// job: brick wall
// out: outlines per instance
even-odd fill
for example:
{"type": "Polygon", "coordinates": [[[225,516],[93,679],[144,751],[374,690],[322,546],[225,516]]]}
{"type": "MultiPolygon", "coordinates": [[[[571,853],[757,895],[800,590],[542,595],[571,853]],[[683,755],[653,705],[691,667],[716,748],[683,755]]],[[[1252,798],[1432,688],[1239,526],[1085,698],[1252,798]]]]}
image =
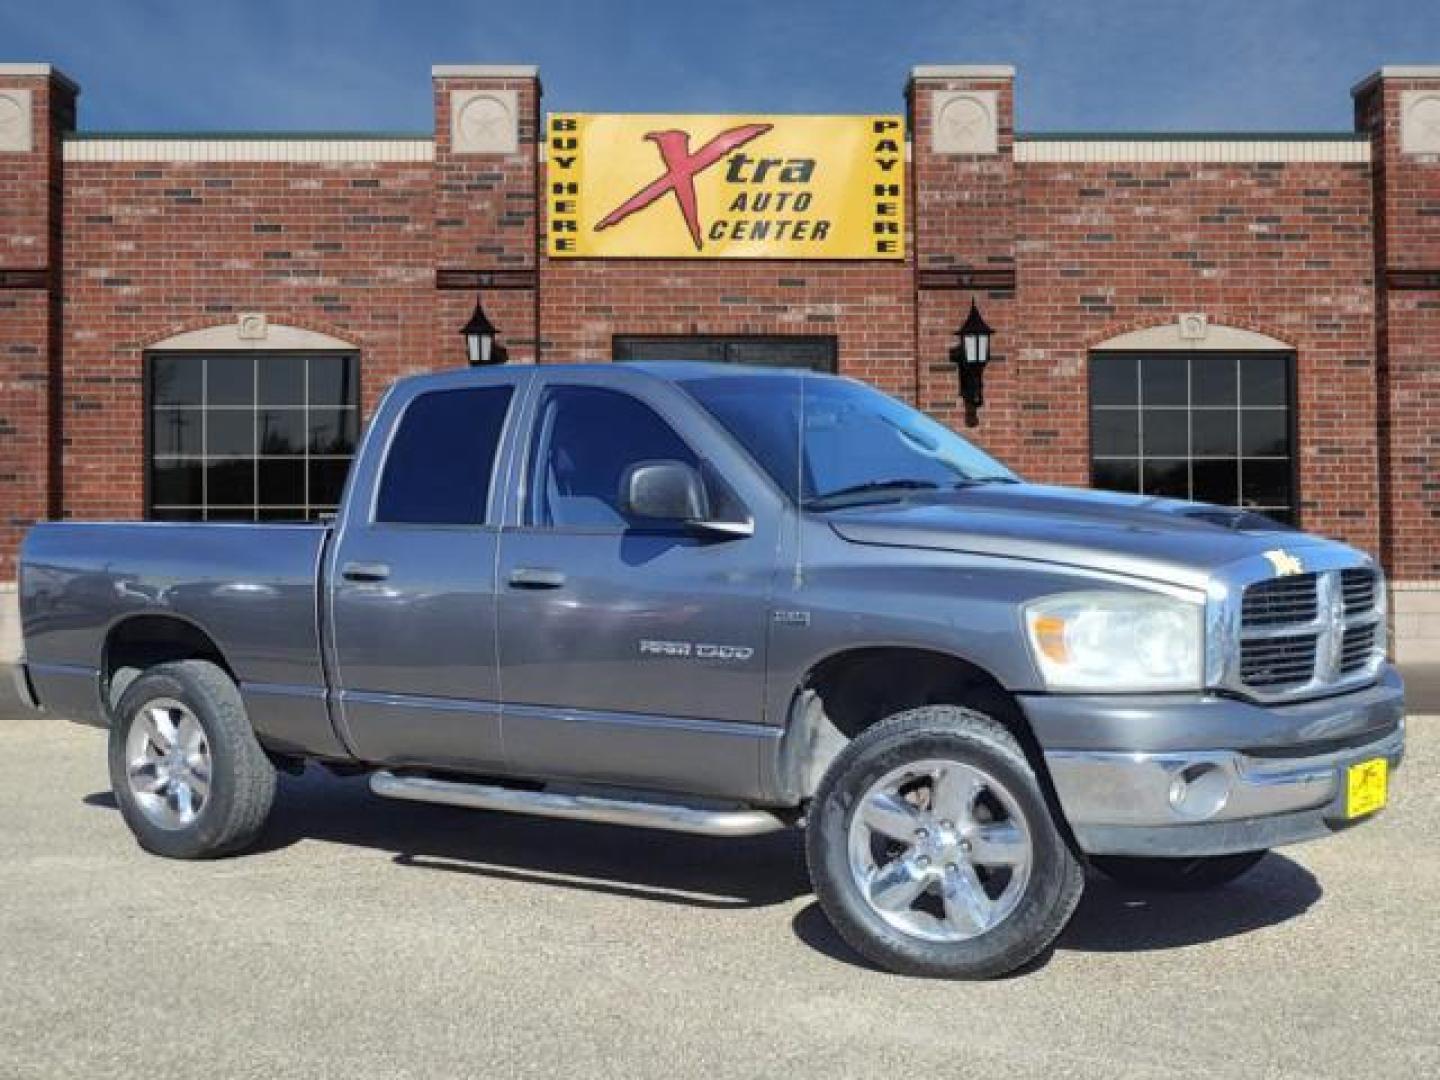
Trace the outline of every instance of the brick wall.
{"type": "Polygon", "coordinates": [[[1408,153],[1401,145],[1401,106],[1407,91],[1440,91],[1440,78],[1380,77],[1358,88],[1356,96],[1356,128],[1372,134],[1376,217],[1381,226],[1374,256],[1380,278],[1378,347],[1380,420],[1379,431],[1388,485],[1383,517],[1385,556],[1395,579],[1440,582],[1440,484],[1434,474],[1440,455],[1440,153],[1408,153]]]}
{"type": "Polygon", "coordinates": [[[541,106],[539,80],[522,70],[438,69],[434,81],[434,161],[70,161],[61,166],[59,133],[70,125],[73,100],[65,84],[44,76],[0,81],[34,88],[36,152],[0,155],[0,269],[54,269],[63,308],[43,281],[0,291],[0,381],[0,581],[13,574],[13,550],[27,522],[48,515],[135,517],[142,512],[142,353],[148,345],[181,331],[229,323],[243,310],[350,341],[360,348],[366,409],[395,376],[461,363],[459,331],[480,291],[514,361],[606,360],[616,334],[825,334],[837,337],[841,367],[960,425],[955,371],[945,357],[973,297],[997,332],[980,427],[967,432],[1034,479],[1082,484],[1088,480],[1087,357],[1095,346],[1124,331],[1173,323],[1179,312],[1204,311],[1212,322],[1261,332],[1295,347],[1298,358],[1301,523],[1385,553],[1399,577],[1440,580],[1435,553],[1435,386],[1436,290],[1386,288],[1377,306],[1375,270],[1440,268],[1440,166],[1398,152],[1398,93],[1417,84],[1380,80],[1357,99],[1359,126],[1374,135],[1374,167],[1336,162],[1037,161],[1016,157],[1013,79],[1002,70],[919,69],[908,98],[912,145],[906,262],[547,260],[541,254],[544,168],[537,143],[541,106]],[[995,147],[957,153],[936,151],[937,102],[960,91],[994,96],[995,147]],[[457,143],[451,128],[456,103],[480,91],[515,102],[513,149],[479,154],[457,143]],[[1381,476],[1393,476],[1393,494],[1382,500],[1381,476]]]}
{"type": "Polygon", "coordinates": [[[56,416],[60,383],[58,338],[60,317],[56,284],[62,253],[59,213],[62,197],[60,138],[74,123],[75,90],[68,81],[39,67],[29,74],[0,69],[0,91],[20,91],[7,102],[29,97],[30,149],[0,152],[0,581],[14,578],[14,555],[28,525],[59,513],[61,497],[56,416]]]}
{"type": "Polygon", "coordinates": [[[1374,550],[1379,540],[1374,507],[1378,498],[1374,390],[1373,251],[1368,166],[1330,163],[1016,162],[1011,131],[1012,95],[1008,79],[932,77],[911,84],[919,298],[919,343],[927,409],[958,423],[954,369],[941,361],[974,296],[997,333],[980,428],[967,433],[1033,479],[1078,485],[1089,482],[1088,359],[1090,350],[1122,332],[1175,322],[1179,312],[1203,312],[1215,323],[1262,332],[1295,347],[1298,357],[1301,518],[1305,526],[1374,550]],[[994,155],[938,154],[932,148],[933,104],[941,94],[966,90],[994,92],[998,106],[998,147],[994,155]],[[1005,270],[1013,267],[1013,289],[1003,288],[1005,270]]]}
{"type": "Polygon", "coordinates": [[[1088,481],[1087,358],[1089,349],[1125,331],[1173,322],[1179,312],[1203,312],[1214,323],[1265,333],[1295,347],[1297,355],[1300,518],[1304,526],[1374,550],[1378,542],[1374,509],[1378,496],[1374,430],[1372,249],[1369,182],[1364,164],[1027,163],[1020,169],[1019,265],[1021,341],[1011,376],[1022,386],[1043,390],[1050,437],[1039,439],[1034,419],[1011,434],[1019,452],[1065,483],[1088,481]]]}
{"type": "Polygon", "coordinates": [[[263,311],[270,321],[324,332],[358,346],[363,355],[361,401],[368,409],[394,378],[459,360],[459,338],[442,339],[434,312],[435,278],[431,246],[431,173],[428,165],[405,163],[186,162],[69,162],[66,190],[64,469],[67,517],[138,517],[143,511],[143,411],[142,356],[147,346],[180,332],[235,321],[238,312],[263,311]]]}

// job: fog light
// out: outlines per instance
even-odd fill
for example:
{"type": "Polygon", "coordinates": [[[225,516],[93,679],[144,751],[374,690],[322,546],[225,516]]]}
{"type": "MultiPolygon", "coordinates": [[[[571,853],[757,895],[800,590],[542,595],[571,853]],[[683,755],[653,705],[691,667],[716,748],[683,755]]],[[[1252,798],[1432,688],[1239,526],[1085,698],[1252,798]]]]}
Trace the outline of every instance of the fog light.
{"type": "Polygon", "coordinates": [[[1230,780],[1225,770],[1212,763],[1201,763],[1188,766],[1173,776],[1169,787],[1168,800],[1175,814],[1190,820],[1204,820],[1212,817],[1221,811],[1227,803],[1230,792],[1230,780]]]}

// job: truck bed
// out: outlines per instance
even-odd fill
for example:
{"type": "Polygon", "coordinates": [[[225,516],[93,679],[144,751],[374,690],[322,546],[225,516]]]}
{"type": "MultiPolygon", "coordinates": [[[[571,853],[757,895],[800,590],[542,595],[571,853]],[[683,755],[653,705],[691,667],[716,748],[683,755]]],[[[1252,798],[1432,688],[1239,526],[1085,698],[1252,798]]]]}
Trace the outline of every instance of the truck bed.
{"type": "Polygon", "coordinates": [[[20,597],[29,676],[40,703],[63,715],[106,723],[100,691],[110,634],[121,624],[149,614],[174,615],[205,629],[233,671],[262,740],[276,749],[312,743],[316,734],[330,732],[321,649],[319,597],[320,566],[329,533],[328,526],[299,524],[77,523],[42,523],[30,531],[21,552],[20,597]]]}

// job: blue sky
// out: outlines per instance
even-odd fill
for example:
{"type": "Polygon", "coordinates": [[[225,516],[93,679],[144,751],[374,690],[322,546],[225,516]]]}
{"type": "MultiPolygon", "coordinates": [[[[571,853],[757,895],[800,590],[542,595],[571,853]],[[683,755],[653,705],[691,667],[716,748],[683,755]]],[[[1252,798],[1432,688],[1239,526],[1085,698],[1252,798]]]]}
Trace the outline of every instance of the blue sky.
{"type": "Polygon", "coordinates": [[[900,110],[904,77],[914,63],[1009,62],[1019,67],[1017,126],[1022,130],[1349,130],[1351,83],[1383,63],[1440,63],[1440,0],[1076,0],[971,2],[680,0],[645,2],[385,0],[0,0],[0,61],[52,61],[82,84],[81,128],[96,130],[255,129],[429,130],[432,125],[428,72],[432,62],[524,62],[540,64],[547,108],[589,111],[844,112],[900,110]]]}

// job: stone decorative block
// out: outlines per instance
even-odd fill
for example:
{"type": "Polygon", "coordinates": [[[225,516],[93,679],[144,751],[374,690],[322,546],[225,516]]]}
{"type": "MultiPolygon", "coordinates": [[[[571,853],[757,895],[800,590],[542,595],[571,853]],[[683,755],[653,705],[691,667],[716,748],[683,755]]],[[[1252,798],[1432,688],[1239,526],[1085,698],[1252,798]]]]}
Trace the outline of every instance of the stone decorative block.
{"type": "Polygon", "coordinates": [[[516,91],[504,89],[457,90],[451,94],[451,136],[452,152],[459,154],[512,154],[517,152],[519,143],[518,120],[518,101],[516,91]]]}
{"type": "Polygon", "coordinates": [[[264,313],[248,312],[237,315],[237,337],[242,340],[264,340],[268,335],[268,319],[264,313]]]}
{"type": "Polygon", "coordinates": [[[936,91],[933,98],[932,152],[944,154],[994,154],[998,152],[998,112],[996,91],[936,91]]]}
{"type": "Polygon", "coordinates": [[[0,88],[0,152],[29,152],[33,149],[32,92],[29,88],[0,88]]]}
{"type": "Polygon", "coordinates": [[[1182,340],[1195,341],[1201,341],[1205,339],[1208,333],[1208,318],[1205,314],[1197,313],[1184,313],[1178,316],[1179,335],[1182,340]]]}
{"type": "Polygon", "coordinates": [[[1440,90],[1408,90],[1401,96],[1401,148],[1403,152],[1421,154],[1440,154],[1440,90]]]}

